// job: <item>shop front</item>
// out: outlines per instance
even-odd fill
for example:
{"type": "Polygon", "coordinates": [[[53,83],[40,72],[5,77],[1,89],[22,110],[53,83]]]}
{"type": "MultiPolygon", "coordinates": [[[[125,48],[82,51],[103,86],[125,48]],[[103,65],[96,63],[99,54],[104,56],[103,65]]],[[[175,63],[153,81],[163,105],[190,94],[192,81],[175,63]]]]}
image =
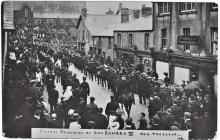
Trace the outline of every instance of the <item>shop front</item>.
{"type": "Polygon", "coordinates": [[[197,57],[189,55],[185,55],[170,53],[159,52],[155,52],[153,55],[154,63],[154,68],[157,72],[159,76],[159,79],[163,79],[164,77],[163,73],[165,72],[169,73],[169,75],[171,83],[179,84],[180,85],[184,79],[184,81],[191,81],[192,74],[193,75],[195,75],[200,83],[201,86],[205,88],[209,85],[209,86],[213,87],[214,91],[216,91],[217,87],[216,88],[217,82],[217,59],[208,57],[197,57]]]}

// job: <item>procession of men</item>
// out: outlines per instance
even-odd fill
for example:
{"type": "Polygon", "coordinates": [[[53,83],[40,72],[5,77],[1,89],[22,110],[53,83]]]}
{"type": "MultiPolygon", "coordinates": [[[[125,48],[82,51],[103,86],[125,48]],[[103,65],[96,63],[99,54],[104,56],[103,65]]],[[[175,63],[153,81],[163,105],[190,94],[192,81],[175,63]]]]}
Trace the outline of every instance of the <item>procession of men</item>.
{"type": "MultiPolygon", "coordinates": [[[[141,71],[133,64],[127,61],[123,61],[119,56],[117,59],[112,60],[101,53],[89,54],[82,53],[70,43],[64,43],[55,48],[55,44],[42,42],[33,44],[30,32],[32,26],[28,23],[15,25],[15,31],[8,34],[8,48],[5,62],[4,63],[3,96],[3,131],[5,137],[16,138],[31,138],[31,128],[55,128],[76,130],[77,129],[98,129],[121,130],[191,130],[189,137],[195,139],[205,139],[214,137],[217,127],[217,99],[213,92],[213,87],[190,86],[198,83],[198,78],[194,75],[189,79],[193,79],[187,83],[184,80],[182,85],[176,85],[172,84],[168,73],[164,72],[164,78],[158,77],[156,69],[149,69],[146,71],[141,71]],[[17,30],[24,28],[23,25],[28,33],[18,32],[17,30]],[[102,101],[102,105],[97,103],[102,101]]],[[[53,37],[48,32],[48,37],[53,37]]]]}

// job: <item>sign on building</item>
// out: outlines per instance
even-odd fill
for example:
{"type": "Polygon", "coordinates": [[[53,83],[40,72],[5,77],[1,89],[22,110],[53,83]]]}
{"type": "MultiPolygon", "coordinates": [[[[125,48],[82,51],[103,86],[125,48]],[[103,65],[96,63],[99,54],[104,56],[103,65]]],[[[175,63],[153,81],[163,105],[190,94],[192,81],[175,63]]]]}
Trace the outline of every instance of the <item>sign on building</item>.
{"type": "Polygon", "coordinates": [[[178,44],[181,45],[199,45],[200,43],[200,37],[198,36],[178,36],[178,44]]]}
{"type": "Polygon", "coordinates": [[[12,2],[7,1],[3,2],[3,29],[14,29],[13,21],[14,17],[14,9],[13,2],[12,2]]]}

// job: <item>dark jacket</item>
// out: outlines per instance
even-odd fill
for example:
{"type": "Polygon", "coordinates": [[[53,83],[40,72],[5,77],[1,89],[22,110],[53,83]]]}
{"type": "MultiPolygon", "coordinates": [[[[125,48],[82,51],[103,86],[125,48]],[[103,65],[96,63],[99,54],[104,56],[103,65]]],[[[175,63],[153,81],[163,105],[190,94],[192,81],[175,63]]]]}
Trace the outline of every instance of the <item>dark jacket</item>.
{"type": "Polygon", "coordinates": [[[105,114],[108,116],[109,116],[111,111],[115,112],[119,107],[119,106],[118,102],[114,101],[112,101],[108,103],[105,110],[105,114]]]}
{"type": "Polygon", "coordinates": [[[120,117],[119,116],[116,120],[118,123],[119,121],[120,127],[119,125],[119,130],[125,129],[124,128],[124,120],[120,117]]]}
{"type": "Polygon", "coordinates": [[[101,114],[97,114],[95,121],[96,127],[94,128],[99,129],[107,129],[108,125],[108,121],[105,115],[101,114]]]}
{"type": "Polygon", "coordinates": [[[48,91],[49,99],[48,100],[50,104],[57,104],[59,96],[59,94],[57,90],[53,89],[49,92],[48,91]]]}
{"type": "Polygon", "coordinates": [[[88,83],[84,81],[84,82],[81,83],[80,87],[82,91],[83,96],[89,96],[90,94],[90,88],[88,83]]]}
{"type": "Polygon", "coordinates": [[[48,128],[62,128],[62,127],[59,122],[58,120],[51,120],[48,125],[48,128]]]}

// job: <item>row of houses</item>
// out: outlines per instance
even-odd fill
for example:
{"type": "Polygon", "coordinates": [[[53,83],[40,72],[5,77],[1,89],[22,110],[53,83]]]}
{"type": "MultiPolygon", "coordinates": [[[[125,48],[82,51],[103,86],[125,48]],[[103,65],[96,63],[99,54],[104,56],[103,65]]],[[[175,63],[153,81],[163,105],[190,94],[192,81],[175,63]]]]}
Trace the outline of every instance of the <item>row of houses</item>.
{"type": "Polygon", "coordinates": [[[209,85],[214,87],[216,93],[217,85],[217,67],[218,33],[218,6],[213,3],[194,3],[188,2],[182,3],[160,2],[152,2],[152,8],[143,6],[139,9],[132,9],[124,8],[120,3],[116,15],[111,14],[105,15],[97,15],[87,14],[86,9],[82,9],[82,13],[77,24],[77,41],[79,50],[88,54],[99,53],[111,58],[113,60],[121,57],[128,60],[136,65],[143,65],[143,71],[146,71],[147,69],[156,70],[162,80],[164,71],[168,73],[172,83],[181,84],[182,80],[187,81],[191,80],[192,75],[196,75],[197,78],[202,86],[206,87],[209,85]]]}

